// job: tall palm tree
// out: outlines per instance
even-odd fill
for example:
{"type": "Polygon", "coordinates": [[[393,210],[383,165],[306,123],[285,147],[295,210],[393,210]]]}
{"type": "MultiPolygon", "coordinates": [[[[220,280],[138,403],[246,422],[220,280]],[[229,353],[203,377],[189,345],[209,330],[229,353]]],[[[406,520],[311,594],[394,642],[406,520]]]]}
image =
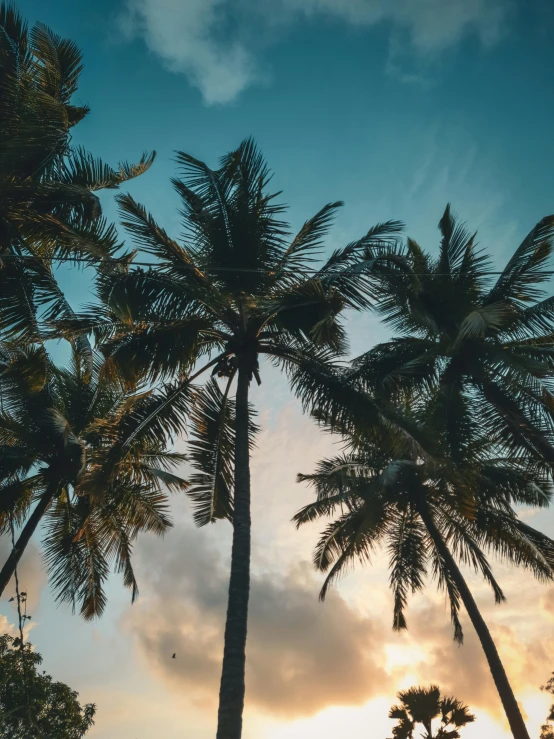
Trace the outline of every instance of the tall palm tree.
{"type": "Polygon", "coordinates": [[[42,346],[16,349],[3,345],[0,356],[0,533],[6,532],[13,520],[24,525],[15,545],[0,572],[0,594],[4,591],[31,538],[42,521],[45,526],[44,548],[47,566],[59,599],[79,606],[86,619],[101,614],[106,601],[103,585],[113,562],[136,598],[138,591],[131,563],[133,541],[141,531],[153,531],[161,536],[171,525],[168,510],[168,500],[161,484],[178,491],[186,489],[187,483],[170,470],[185,459],[183,455],[166,451],[158,441],[144,438],[126,446],[121,441],[133,426],[134,407],[145,395],[128,394],[96,356],[90,377],[86,360],[76,351],[68,368],[60,369],[54,366],[42,346]]]}
{"type": "Polygon", "coordinates": [[[527,729],[490,633],[458,564],[470,564],[491,585],[497,604],[505,599],[485,554],[489,550],[510,563],[529,569],[539,580],[550,581],[554,576],[554,541],[521,521],[511,507],[515,504],[546,506],[550,501],[551,485],[549,476],[541,469],[510,458],[496,458],[495,444],[474,429],[469,430],[464,459],[459,455],[455,464],[449,456],[396,458],[386,437],[376,437],[374,442],[346,433],[347,451],[337,457],[320,462],[314,475],[299,475],[299,481],[307,481],[316,488],[317,500],[300,511],[294,519],[298,526],[340,510],[340,515],[323,532],[314,554],[316,568],[329,573],[320,592],[323,599],[330,584],[354,561],[368,562],[377,547],[385,545],[390,556],[390,582],[394,597],[393,629],[406,629],[405,609],[409,593],[422,590],[429,570],[448,595],[455,640],[462,643],[463,634],[458,614],[463,603],[480,640],[515,739],[528,739],[527,729]]]}
{"type": "Polygon", "coordinates": [[[414,739],[414,732],[418,724],[422,725],[424,732],[421,739],[459,739],[460,735],[458,730],[475,721],[475,716],[469,712],[469,708],[456,698],[442,696],[439,687],[435,685],[427,687],[413,687],[398,693],[398,698],[401,703],[392,707],[389,713],[389,718],[398,720],[398,724],[393,729],[393,739],[414,739]],[[433,734],[433,720],[440,718],[440,725],[433,734]]]}
{"type": "Polygon", "coordinates": [[[53,259],[70,257],[92,262],[109,259],[120,247],[114,228],[103,220],[99,199],[94,191],[104,188],[117,188],[122,183],[146,171],[152,163],[154,155],[144,155],[137,165],[122,163],[114,169],[82,149],[71,145],[71,129],[88,114],[88,108],[75,106],[71,101],[76,91],[83,66],[81,52],[72,41],[61,38],[39,22],[30,32],[13,4],[2,2],[0,9],[0,331],[10,331],[19,341],[37,339],[40,315],[71,316],[72,312],[55,282],[52,271],[53,259]]]}
{"type": "MultiPolygon", "coordinates": [[[[152,383],[163,382],[156,392],[157,401],[129,438],[130,442],[139,435],[182,431],[187,421],[192,424],[196,440],[192,450],[198,476],[190,490],[197,505],[197,522],[201,524],[221,518],[232,518],[233,528],[231,567],[217,731],[217,739],[240,739],[242,727],[251,540],[249,448],[253,431],[248,399],[251,379],[261,382],[259,356],[267,356],[290,373],[296,390],[305,400],[316,396],[318,387],[326,386],[330,404],[338,408],[343,387],[334,368],[318,362],[316,352],[341,353],[347,344],[339,317],[344,308],[365,309],[373,295],[370,271],[396,268],[395,238],[402,224],[391,222],[374,227],[362,239],[334,252],[321,267],[314,264],[339,202],[327,204],[290,240],[288,226],[281,218],[285,209],[267,189],[271,173],[252,140],[245,140],[238,149],[223,157],[217,170],[181,151],[177,156],[184,178],[172,181],[182,200],[184,238],[179,242],[168,235],[139,204],[127,195],[118,197],[125,227],[141,250],[155,259],[152,269],[128,269],[125,274],[100,273],[97,285],[103,312],[93,308],[79,319],[58,321],[57,327],[71,337],[93,330],[109,362],[114,363],[130,387],[142,376],[152,383]],[[212,381],[200,395],[191,383],[208,369],[225,383],[223,391],[212,381]],[[231,385],[236,378],[234,406],[230,407],[231,385]],[[310,372],[317,364],[319,379],[310,372]]],[[[369,418],[379,415],[375,405],[369,400],[359,408],[369,418]]]]}
{"type": "Polygon", "coordinates": [[[366,381],[373,392],[385,393],[397,398],[407,394],[436,392],[436,411],[450,445],[450,455],[456,455],[457,437],[468,421],[477,415],[506,455],[526,456],[551,468],[554,464],[553,425],[554,393],[554,297],[545,295],[544,287],[549,278],[546,267],[553,250],[554,216],[548,216],[537,224],[516,250],[496,279],[490,277],[491,262],[486,253],[477,249],[474,237],[454,218],[448,205],[439,224],[442,239],[438,256],[434,259],[409,238],[404,255],[412,270],[392,273],[381,278],[381,297],[377,306],[385,321],[399,334],[390,341],[377,345],[355,360],[352,375],[360,382],[366,381]]]}

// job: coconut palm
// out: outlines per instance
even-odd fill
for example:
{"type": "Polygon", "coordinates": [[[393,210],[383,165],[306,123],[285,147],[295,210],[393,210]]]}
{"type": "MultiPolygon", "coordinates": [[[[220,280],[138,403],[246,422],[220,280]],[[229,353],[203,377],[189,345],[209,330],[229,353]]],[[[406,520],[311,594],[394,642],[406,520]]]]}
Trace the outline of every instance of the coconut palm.
{"type": "MultiPolygon", "coordinates": [[[[183,152],[176,155],[184,176],[173,183],[182,200],[184,238],[176,242],[131,196],[118,196],[123,222],[138,248],[155,259],[153,269],[127,269],[126,274],[101,273],[98,280],[101,313],[94,306],[77,320],[60,320],[56,327],[70,337],[94,330],[97,342],[131,388],[139,377],[161,385],[156,391],[157,401],[130,439],[142,434],[165,434],[169,424],[173,432],[182,431],[188,419],[196,431],[197,446],[192,447],[199,477],[192,487],[198,524],[229,517],[233,523],[232,557],[217,733],[218,739],[237,739],[241,737],[250,564],[250,490],[249,447],[252,441],[248,389],[253,378],[261,382],[259,356],[267,356],[291,373],[296,392],[308,402],[325,385],[329,404],[338,410],[344,385],[333,367],[318,360],[317,352],[341,353],[347,344],[339,317],[344,308],[363,309],[374,295],[369,272],[397,268],[395,238],[402,224],[391,222],[373,227],[362,239],[336,251],[319,267],[315,262],[339,202],[328,204],[309,220],[291,241],[287,224],[281,219],[285,209],[267,189],[271,173],[252,140],[245,140],[238,149],[223,157],[217,170],[183,152]],[[209,368],[224,384],[222,390],[212,381],[201,396],[191,383],[209,368]],[[228,439],[230,412],[233,417],[233,440],[228,439]],[[193,413],[200,405],[210,413],[193,413]],[[234,392],[234,408],[230,410],[230,395],[234,392]]],[[[369,399],[358,410],[370,423],[380,412],[369,399]]]]}
{"type": "Polygon", "coordinates": [[[144,155],[138,165],[121,164],[115,169],[103,163],[84,150],[71,145],[71,130],[87,113],[89,108],[74,106],[71,101],[77,89],[82,66],[82,54],[74,43],[58,36],[42,24],[36,24],[30,32],[13,5],[2,2],[0,11],[0,332],[9,332],[20,341],[36,339],[40,333],[39,321],[40,317],[73,315],[53,277],[52,263],[55,258],[77,257],[92,262],[108,259],[120,248],[114,228],[102,219],[99,199],[94,191],[104,188],[117,188],[121,183],[146,171],[153,160],[153,155],[144,155]]]}
{"type": "MultiPolygon", "coordinates": [[[[550,581],[554,575],[554,541],[521,521],[513,510],[513,504],[544,506],[550,504],[551,480],[539,466],[534,467],[512,458],[497,458],[495,444],[474,427],[464,429],[469,434],[463,457],[459,453],[456,465],[449,457],[396,457],[386,437],[376,437],[373,442],[345,433],[346,452],[334,458],[321,461],[313,475],[299,475],[299,481],[307,481],[316,489],[317,500],[300,511],[294,519],[298,526],[340,510],[340,515],[324,530],[314,553],[316,568],[329,572],[321,590],[321,598],[325,597],[328,587],[353,561],[369,562],[374,551],[384,545],[390,556],[390,582],[394,597],[393,629],[406,629],[405,609],[409,594],[424,588],[426,574],[430,572],[448,596],[455,640],[461,643],[464,638],[458,612],[463,604],[479,637],[513,733],[517,739],[529,739],[517,702],[490,633],[460,569],[460,564],[471,565],[491,585],[497,604],[505,599],[485,554],[492,552],[508,562],[529,569],[539,580],[550,581]]],[[[432,407],[428,412],[432,419],[435,413],[432,407]]]]}
{"type": "Polygon", "coordinates": [[[158,441],[144,438],[125,446],[122,440],[134,426],[133,414],[136,404],[147,399],[148,393],[133,395],[125,392],[117,378],[112,377],[98,357],[94,357],[92,376],[88,372],[86,360],[75,351],[68,369],[56,368],[41,345],[17,349],[3,345],[0,359],[0,534],[8,529],[12,521],[24,524],[15,546],[0,572],[0,595],[4,590],[39,523],[44,523],[44,552],[52,583],[59,599],[79,606],[86,619],[102,613],[106,600],[103,585],[113,562],[135,598],[138,590],[131,563],[133,542],[140,531],[153,531],[161,536],[171,525],[168,510],[168,498],[161,485],[182,491],[188,485],[170,469],[184,460],[183,455],[166,451],[158,441]]]}
{"type": "Polygon", "coordinates": [[[385,321],[399,334],[390,341],[376,346],[355,361],[353,375],[361,382],[366,381],[373,391],[401,397],[405,394],[437,393],[436,410],[450,444],[450,455],[456,454],[458,436],[468,420],[479,416],[480,422],[497,441],[504,455],[523,455],[550,466],[554,464],[553,428],[554,324],[554,297],[545,297],[544,287],[550,275],[545,269],[553,248],[554,216],[548,216],[537,224],[516,250],[496,279],[490,277],[491,263],[486,253],[476,248],[475,239],[453,216],[448,205],[439,225],[442,238],[438,256],[434,258],[422,250],[415,241],[408,239],[405,256],[411,267],[411,273],[398,271],[381,280],[381,297],[378,307],[385,321]]]}
{"type": "Polygon", "coordinates": [[[422,725],[424,733],[420,735],[422,739],[459,739],[460,735],[458,730],[475,721],[475,716],[469,712],[469,708],[455,697],[442,697],[439,686],[434,685],[427,687],[413,687],[407,690],[401,691],[397,694],[400,704],[392,707],[389,713],[389,718],[398,720],[398,724],[393,729],[393,739],[414,739],[414,733],[418,723],[422,725]],[[433,721],[440,718],[440,723],[435,733],[433,733],[433,721]]]}

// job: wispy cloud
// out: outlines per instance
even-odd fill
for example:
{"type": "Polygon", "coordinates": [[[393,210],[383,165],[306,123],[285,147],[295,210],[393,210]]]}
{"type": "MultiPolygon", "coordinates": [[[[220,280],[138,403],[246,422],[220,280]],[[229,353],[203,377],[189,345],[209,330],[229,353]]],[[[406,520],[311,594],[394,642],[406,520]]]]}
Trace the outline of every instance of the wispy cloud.
{"type": "Polygon", "coordinates": [[[163,60],[169,69],[185,74],[192,85],[198,88],[207,104],[228,103],[260,77],[258,51],[261,37],[267,30],[279,28],[281,32],[303,20],[326,16],[352,26],[368,29],[380,23],[388,23],[391,30],[391,51],[384,67],[403,81],[427,84],[426,78],[400,66],[398,60],[400,53],[427,59],[458,43],[467,34],[474,34],[486,48],[496,44],[506,32],[512,0],[410,0],[266,0],[126,0],[125,9],[120,16],[120,27],[128,37],[141,36],[151,50],[163,60]]]}

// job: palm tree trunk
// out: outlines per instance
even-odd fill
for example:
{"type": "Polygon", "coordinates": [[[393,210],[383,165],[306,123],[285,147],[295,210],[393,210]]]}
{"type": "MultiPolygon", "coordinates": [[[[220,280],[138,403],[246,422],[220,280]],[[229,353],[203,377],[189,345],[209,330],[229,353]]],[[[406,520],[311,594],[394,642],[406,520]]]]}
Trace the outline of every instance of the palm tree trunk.
{"type": "Polygon", "coordinates": [[[228,605],[224,641],[224,650],[219,700],[217,739],[240,739],[242,732],[242,718],[245,689],[245,667],[248,608],[250,583],[250,561],[251,537],[249,445],[249,413],[248,398],[252,361],[248,355],[238,355],[238,379],[236,397],[235,473],[233,535],[228,605]]]}
{"type": "Polygon", "coordinates": [[[59,489],[59,485],[57,481],[48,483],[49,484],[26,523],[14,547],[0,573],[0,596],[2,595],[13,575],[22,555],[26,548],[39,523],[59,489]]]}
{"type": "Polygon", "coordinates": [[[485,655],[512,732],[514,739],[530,739],[518,704],[513,692],[492,637],[464,578],[449,549],[436,526],[426,502],[418,501],[418,511],[432,539],[439,554],[444,560],[459,591],[462,600],[479,638],[485,655]]]}

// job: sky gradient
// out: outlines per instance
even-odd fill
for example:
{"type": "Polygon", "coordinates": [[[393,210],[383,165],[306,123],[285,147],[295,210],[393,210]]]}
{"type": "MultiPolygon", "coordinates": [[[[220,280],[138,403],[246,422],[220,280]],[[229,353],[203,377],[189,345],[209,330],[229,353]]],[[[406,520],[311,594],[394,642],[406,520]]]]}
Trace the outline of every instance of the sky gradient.
{"type": "MultiPolygon", "coordinates": [[[[76,141],[109,161],[138,159],[144,148],[158,151],[153,169],[127,187],[173,236],[180,233],[178,202],[168,180],[177,173],[172,152],[182,149],[212,164],[249,134],[255,136],[275,173],[274,184],[290,207],[289,218],[295,228],[328,201],[345,200],[328,243],[329,250],[363,234],[373,223],[397,217],[407,223],[407,232],[429,250],[438,248],[437,223],[448,200],[501,265],[538,219],[554,211],[554,49],[554,6],[546,0],[410,0],[96,0],[22,0],[17,4],[29,21],[40,20],[79,43],[86,64],[77,98],[93,110],[76,131],[76,141]]],[[[337,447],[304,416],[274,368],[263,366],[262,387],[252,389],[262,429],[253,458],[253,577],[248,651],[245,739],[383,738],[392,734],[387,713],[398,689],[431,680],[471,705],[479,720],[464,731],[464,739],[505,739],[508,735],[489,670],[466,618],[464,647],[454,645],[444,597],[436,593],[434,582],[410,604],[408,633],[393,634],[386,554],[376,556],[373,568],[356,568],[321,605],[317,599],[319,579],[309,562],[319,526],[296,532],[289,519],[311,496],[294,478],[337,447]]],[[[25,556],[21,576],[32,614],[31,640],[44,657],[44,669],[99,706],[91,739],[143,739],[188,737],[213,739],[230,553],[230,527],[223,522],[200,531],[194,528],[186,500],[174,499],[175,527],[163,541],[143,536],[136,549],[141,597],[133,607],[117,576],[109,584],[110,601],[104,618],[90,625],[52,602],[40,561],[39,544],[25,556]]],[[[467,574],[528,718],[532,737],[546,716],[548,700],[538,689],[554,668],[554,589],[536,583],[527,575],[498,565],[497,572],[508,602],[499,607],[476,576],[467,574]]],[[[376,317],[368,315],[349,321],[353,355],[388,336],[376,317]]],[[[62,271],[61,279],[75,308],[91,300],[88,274],[62,271]]],[[[527,521],[554,537],[554,514],[524,511],[527,521]]],[[[14,610],[1,603],[0,628],[14,623],[14,610]]],[[[117,219],[112,196],[102,196],[107,217],[117,219]]],[[[9,543],[0,539],[0,555],[9,543]]]]}

